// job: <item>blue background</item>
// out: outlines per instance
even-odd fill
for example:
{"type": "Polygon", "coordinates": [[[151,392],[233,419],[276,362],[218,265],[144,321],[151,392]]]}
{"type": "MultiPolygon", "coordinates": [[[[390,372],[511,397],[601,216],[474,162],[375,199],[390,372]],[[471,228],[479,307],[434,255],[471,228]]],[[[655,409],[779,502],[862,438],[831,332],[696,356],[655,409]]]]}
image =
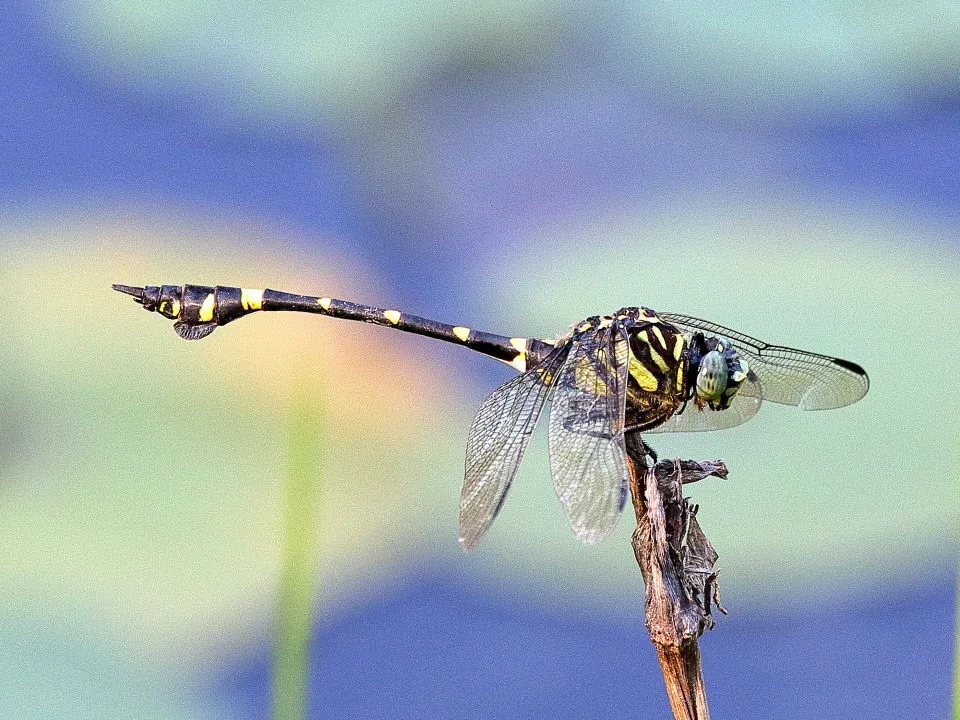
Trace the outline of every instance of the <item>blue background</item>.
{"type": "Polygon", "coordinates": [[[111,2],[7,3],[0,24],[0,315],[4,380],[0,393],[0,714],[7,717],[265,717],[279,562],[282,482],[290,395],[308,382],[326,409],[328,462],[317,538],[319,594],[309,703],[319,717],[549,717],[666,716],[665,693],[642,623],[642,592],[625,522],[601,547],[579,547],[552,495],[539,433],[503,513],[477,553],[456,549],[456,507],[465,435],[474,407],[512,371],[480,357],[377,329],[301,318],[255,317],[188,348],[162,323],[109,292],[109,283],[223,283],[337,296],[515,335],[549,335],[590,314],[641,304],[705,317],[762,337],[856,360],[869,369],[874,386],[864,403],[822,416],[772,407],[742,429],[690,438],[654,437],[661,455],[727,459],[732,480],[692,491],[706,531],[720,552],[728,616],[702,641],[707,691],[716,717],[945,717],[949,713],[958,519],[957,452],[958,382],[951,363],[958,321],[960,194],[960,11],[891,4],[870,12],[813,4],[803,11],[648,4],[482,3],[463,8],[428,2],[342,6],[111,2]]]}

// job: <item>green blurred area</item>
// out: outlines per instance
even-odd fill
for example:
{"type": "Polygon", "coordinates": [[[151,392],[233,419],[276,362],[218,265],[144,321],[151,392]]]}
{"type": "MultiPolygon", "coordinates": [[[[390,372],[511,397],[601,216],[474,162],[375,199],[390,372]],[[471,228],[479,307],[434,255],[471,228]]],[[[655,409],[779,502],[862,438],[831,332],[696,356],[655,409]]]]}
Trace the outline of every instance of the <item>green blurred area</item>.
{"type": "Polygon", "coordinates": [[[281,576],[277,604],[277,629],[272,671],[272,719],[277,720],[296,720],[306,717],[311,638],[314,622],[317,577],[323,570],[317,566],[314,538],[315,528],[327,519],[322,502],[323,477],[325,470],[325,450],[322,393],[305,379],[295,383],[290,401],[289,446],[283,507],[284,527],[281,554],[281,576]]]}
{"type": "MultiPolygon", "coordinates": [[[[477,552],[463,555],[456,546],[456,518],[466,432],[477,400],[492,389],[456,373],[463,350],[384,329],[311,317],[260,315],[223,329],[201,343],[182,343],[165,321],[110,290],[110,283],[218,282],[279,287],[392,305],[373,287],[343,281],[364,276],[344,258],[284,248],[279,238],[265,260],[262,228],[242,232],[187,222],[151,225],[132,216],[113,222],[73,218],[8,231],[2,305],[37,299],[15,319],[5,314],[0,360],[5,368],[0,510],[0,587],[11,668],[22,647],[31,647],[31,661],[13,673],[25,690],[0,708],[5,716],[34,691],[78,717],[72,701],[85,686],[103,704],[131,702],[156,707],[156,717],[183,717],[204,707],[203,692],[184,696],[184,676],[269,635],[280,569],[282,487],[291,396],[305,377],[331,399],[323,440],[329,451],[323,519],[307,539],[323,572],[321,613],[392,582],[420,566],[452,562],[468,576],[547,604],[599,604],[630,618],[642,614],[640,579],[628,544],[632,526],[626,517],[612,539],[589,548],[576,542],[550,484],[544,432],[537,432],[503,511],[477,552]],[[67,674],[60,636],[79,639],[67,674]],[[165,668],[149,687],[141,684],[144,667],[165,668]],[[102,667],[118,667],[116,685],[99,682],[102,667]],[[226,240],[234,250],[227,264],[215,249],[226,240]]],[[[933,226],[920,231],[884,217],[829,215],[799,204],[755,203],[748,218],[697,197],[657,214],[592,219],[534,233],[487,267],[481,257],[474,266],[476,307],[488,305],[492,287],[500,305],[490,331],[547,336],[588,315],[635,303],[702,316],[762,338],[855,360],[871,372],[871,393],[855,407],[816,414],[770,404],[745,426],[724,432],[648,437],[663,457],[723,458],[732,472],[728,481],[711,480],[691,488],[703,526],[720,553],[727,604],[774,601],[783,609],[811,593],[844,595],[853,584],[901,583],[952,567],[957,538],[956,468],[958,381],[942,354],[960,331],[956,307],[960,263],[933,226]]]]}
{"type": "Polygon", "coordinates": [[[319,3],[291,0],[265,6],[257,2],[202,2],[187,0],[158,3],[135,0],[58,3],[50,8],[48,21],[54,32],[66,34],[78,65],[134,85],[176,85],[202,103],[228,101],[240,114],[315,122],[318,118],[347,117],[354,123],[367,122],[372,109],[385,110],[397,97],[413,92],[442,66],[469,58],[480,65],[517,63],[540,54],[555,35],[578,24],[569,2],[546,0],[519,3],[502,0],[450,4],[439,0],[319,3]]]}
{"type": "MultiPolygon", "coordinates": [[[[721,432],[647,436],[662,457],[722,458],[731,470],[727,482],[708,481],[690,488],[689,495],[702,504],[699,519],[720,553],[720,565],[734,592],[783,603],[821,586],[842,595],[851,583],[900,582],[951,569],[957,548],[957,459],[960,381],[943,355],[960,333],[960,264],[948,230],[902,222],[895,215],[840,215],[809,205],[757,199],[746,203],[699,197],[679,199],[656,212],[574,220],[512,241],[512,251],[500,251],[471,276],[484,281],[474,287],[478,299],[489,292],[490,283],[503,290],[503,326],[521,334],[548,335],[565,330],[565,323],[633,304],[703,317],[764,340],[846,358],[862,364],[872,377],[868,397],[850,408],[812,413],[768,403],[749,424],[721,432]]],[[[623,522],[617,538],[585,551],[552,548],[542,527],[563,523],[559,513],[532,515],[548,477],[544,441],[536,439],[490,541],[501,559],[526,574],[563,573],[573,587],[608,588],[615,598],[636,590],[629,557],[622,552],[631,529],[623,522]],[[529,531],[535,539],[521,555],[509,551],[529,531]]]]}
{"type": "MultiPolygon", "coordinates": [[[[569,530],[550,484],[544,433],[538,431],[500,516],[477,553],[463,556],[456,545],[456,515],[466,432],[478,397],[492,390],[455,375],[461,350],[377,328],[313,318],[258,316],[221,330],[202,343],[181,343],[164,321],[109,291],[110,281],[259,284],[378,301],[372,289],[300,275],[295,266],[324,267],[355,277],[340,258],[245,254],[236,235],[229,271],[199,251],[189,263],[174,259],[199,235],[212,236],[212,227],[185,229],[184,234],[110,236],[110,228],[73,222],[72,234],[56,224],[34,229],[33,243],[67,237],[72,246],[49,264],[20,236],[24,251],[10,255],[0,279],[12,299],[46,287],[44,301],[7,326],[1,353],[6,372],[0,582],[20,594],[94,609],[141,637],[152,652],[203,656],[205,632],[256,636],[270,605],[281,537],[280,498],[288,398],[298,376],[311,377],[333,397],[326,433],[331,465],[327,502],[332,520],[315,529],[321,562],[331,576],[326,603],[358,587],[394,579],[381,568],[404,557],[447,558],[494,581],[553,585],[545,597],[632,605],[639,583],[628,547],[629,521],[601,546],[581,547],[569,530]]],[[[883,219],[830,217],[801,207],[755,208],[748,219],[693,201],[661,215],[625,216],[543,232],[474,275],[491,281],[476,288],[478,308],[499,288],[503,317],[489,330],[524,335],[550,335],[585,316],[634,303],[707,317],[757,337],[856,360],[869,370],[873,386],[865,401],[840,411],[807,413],[769,403],[752,422],[730,431],[649,437],[663,457],[724,458],[732,477],[690,488],[725,571],[744,595],[784,598],[813,583],[842,585],[919,575],[950,565],[957,541],[956,466],[958,385],[940,350],[960,331],[955,313],[960,268],[954,255],[883,219]]]]}
{"type": "Polygon", "coordinates": [[[37,641],[16,674],[19,690],[0,704],[3,717],[80,717],[76,699],[84,687],[94,708],[124,702],[156,717],[190,717],[191,676],[208,663],[217,663],[272,634],[282,535],[282,479],[286,471],[290,398],[305,377],[331,397],[325,433],[330,467],[323,494],[331,513],[304,538],[324,569],[324,605],[346,602],[355,588],[370,590],[395,579],[376,569],[379,563],[397,564],[425,540],[428,518],[446,516],[446,538],[456,544],[455,503],[434,497],[430,485],[451,478],[451,496],[456,496],[462,449],[451,445],[446,456],[430,450],[445,427],[437,394],[444,391],[447,372],[400,334],[381,331],[397,343],[385,350],[376,329],[298,318],[252,318],[197,344],[180,341],[169,324],[109,289],[111,282],[168,283],[261,280],[267,271],[274,285],[303,290],[326,288],[354,298],[373,291],[346,285],[342,278],[364,276],[340,258],[279,249],[263,260],[264,227],[244,236],[180,220],[152,225],[129,216],[111,225],[106,214],[93,221],[77,217],[9,230],[1,240],[8,249],[0,272],[1,306],[22,308],[15,316],[4,312],[0,361],[5,369],[0,476],[0,606],[11,649],[25,645],[38,625],[52,641],[77,636],[77,658],[64,668],[66,648],[37,641]],[[20,712],[33,694],[44,696],[33,715],[20,712]],[[116,683],[103,684],[99,673],[117,667],[116,683]],[[324,279],[302,268],[328,268],[324,279]],[[157,696],[133,699],[138,687],[157,696]],[[232,247],[228,260],[220,254],[224,241],[232,247]],[[154,668],[150,684],[143,681],[144,668],[154,668]]]}
{"type": "Polygon", "coordinates": [[[652,87],[683,102],[692,97],[701,109],[737,115],[802,115],[812,111],[840,116],[908,100],[916,85],[955,76],[960,56],[960,6],[952,2],[891,2],[879,4],[804,3],[795,6],[754,1],[736,4],[647,2],[578,4],[562,0],[490,1],[446,4],[437,0],[331,3],[288,0],[268,6],[249,0],[226,2],[118,0],[72,0],[50,5],[47,21],[53,33],[64,38],[76,64],[118,82],[150,86],[171,85],[210,108],[227,101],[235,112],[264,119],[291,118],[311,123],[321,118],[347,120],[355,127],[383,122],[382,132],[395,129],[397,104],[449,66],[516,67],[544,61],[579,36],[596,34],[609,55],[612,73],[641,90],[652,87]]]}

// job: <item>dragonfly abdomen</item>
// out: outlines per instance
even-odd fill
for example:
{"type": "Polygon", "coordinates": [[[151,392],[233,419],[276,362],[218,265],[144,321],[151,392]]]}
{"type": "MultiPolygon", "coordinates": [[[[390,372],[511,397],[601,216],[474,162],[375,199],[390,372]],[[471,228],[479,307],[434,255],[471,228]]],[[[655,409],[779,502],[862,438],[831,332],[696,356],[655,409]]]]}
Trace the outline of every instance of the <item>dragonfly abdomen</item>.
{"type": "Polygon", "coordinates": [[[552,346],[542,341],[527,338],[503,336],[476,330],[465,326],[451,325],[391,309],[385,309],[328,297],[307,296],[268,289],[263,290],[222,286],[172,285],[139,287],[113,285],[115,290],[130,295],[146,309],[176,321],[174,328],[184,339],[200,339],[210,334],[215,328],[255,311],[288,311],[305,312],[384,326],[461,345],[504,362],[522,372],[546,356],[552,346]]]}

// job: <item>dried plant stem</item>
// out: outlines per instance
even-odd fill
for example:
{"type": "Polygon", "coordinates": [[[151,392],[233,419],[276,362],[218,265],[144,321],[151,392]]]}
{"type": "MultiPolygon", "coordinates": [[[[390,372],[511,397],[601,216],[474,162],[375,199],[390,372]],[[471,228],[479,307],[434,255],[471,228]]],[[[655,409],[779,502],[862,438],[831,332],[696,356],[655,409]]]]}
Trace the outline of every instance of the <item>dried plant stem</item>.
{"type": "Polygon", "coordinates": [[[724,477],[727,469],[719,462],[662,461],[651,467],[647,466],[645,449],[638,434],[627,435],[627,447],[630,470],[630,489],[638,525],[632,539],[635,555],[645,582],[645,619],[650,636],[656,648],[673,714],[679,720],[707,720],[709,715],[701,668],[697,637],[714,624],[710,612],[712,603],[716,598],[716,574],[713,569],[717,556],[695,521],[696,508],[682,497],[682,485],[713,475],[724,477]]]}

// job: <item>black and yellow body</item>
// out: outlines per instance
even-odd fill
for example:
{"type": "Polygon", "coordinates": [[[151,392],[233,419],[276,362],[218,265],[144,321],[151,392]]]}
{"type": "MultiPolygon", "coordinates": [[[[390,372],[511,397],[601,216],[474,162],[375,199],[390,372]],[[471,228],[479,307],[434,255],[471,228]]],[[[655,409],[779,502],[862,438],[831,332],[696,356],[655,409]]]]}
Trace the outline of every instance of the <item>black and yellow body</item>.
{"type": "Polygon", "coordinates": [[[690,398],[691,394],[688,350],[690,342],[676,328],[660,321],[653,312],[641,314],[642,320],[637,323],[629,337],[630,355],[629,365],[630,381],[627,388],[626,419],[627,427],[642,430],[662,424],[676,413],[690,398]]]}
{"type": "Polygon", "coordinates": [[[864,397],[870,384],[864,369],[850,361],[766,343],[708,321],[684,315],[660,313],[644,307],[626,307],[611,315],[590,317],[574,326],[570,332],[554,341],[497,335],[403,313],[331,298],[293,294],[274,290],[199,285],[135,287],[115,284],[113,289],[131,296],[145,308],[175,321],[175,331],[184,339],[202,339],[218,327],[255,311],[296,311],[371,323],[458,344],[511,365],[521,373],[493,392],[483,403],[471,427],[460,509],[461,520],[460,543],[469,550],[478,543],[500,508],[546,401],[550,400],[549,440],[551,476],[575,533],[585,542],[597,542],[609,533],[623,508],[628,480],[624,434],[631,432],[705,431],[733,427],[751,419],[765,399],[810,410],[840,408],[864,397]]]}
{"type": "Polygon", "coordinates": [[[256,311],[289,311],[310,313],[375,324],[458,344],[507,363],[522,372],[534,364],[551,349],[550,345],[539,340],[504,336],[478,331],[467,327],[451,325],[389,309],[384,309],[328,297],[307,296],[268,289],[251,289],[225,286],[173,285],[138,287],[114,285],[115,290],[132,296],[147,310],[156,312],[175,321],[175,330],[184,339],[202,339],[218,327],[256,311]]]}

